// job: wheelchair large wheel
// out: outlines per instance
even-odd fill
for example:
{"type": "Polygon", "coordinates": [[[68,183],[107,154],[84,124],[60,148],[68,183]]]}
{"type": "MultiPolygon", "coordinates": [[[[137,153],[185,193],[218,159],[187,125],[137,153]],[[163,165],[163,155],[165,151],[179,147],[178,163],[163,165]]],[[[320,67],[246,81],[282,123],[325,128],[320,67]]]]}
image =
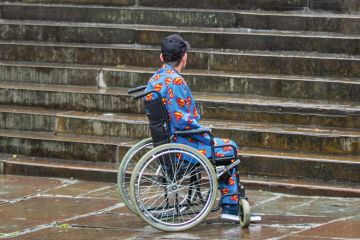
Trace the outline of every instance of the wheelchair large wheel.
{"type": "Polygon", "coordinates": [[[129,195],[130,187],[130,181],[131,175],[134,169],[136,164],[138,163],[142,156],[144,156],[147,151],[149,151],[149,148],[153,146],[152,143],[152,139],[148,138],[141,141],[136,144],[131,148],[129,150],[122,159],[118,169],[117,182],[118,190],[121,198],[125,204],[133,213],[138,214],[134,208],[129,195]]]}
{"type": "Polygon", "coordinates": [[[214,168],[210,161],[194,148],[180,144],[165,144],[153,149],[143,156],[136,166],[131,177],[130,188],[130,195],[135,208],[141,217],[152,226],[163,231],[180,231],[188,229],[200,223],[210,212],[215,202],[217,193],[217,180],[214,168]]]}

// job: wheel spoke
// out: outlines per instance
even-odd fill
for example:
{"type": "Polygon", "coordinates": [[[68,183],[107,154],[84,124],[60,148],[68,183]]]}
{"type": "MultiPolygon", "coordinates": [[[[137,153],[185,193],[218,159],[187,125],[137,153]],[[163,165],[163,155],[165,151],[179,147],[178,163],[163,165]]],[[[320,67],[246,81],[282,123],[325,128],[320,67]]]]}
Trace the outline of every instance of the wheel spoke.
{"type": "Polygon", "coordinates": [[[160,146],[160,150],[147,154],[147,158],[141,158],[141,165],[137,166],[136,181],[137,190],[135,192],[135,198],[139,208],[147,221],[154,226],[182,227],[188,224],[197,223],[199,218],[210,211],[213,203],[216,196],[214,188],[214,181],[216,181],[216,175],[213,176],[209,169],[213,167],[209,162],[191,151],[180,148],[167,148],[160,146]],[[179,159],[177,153],[181,156],[179,159]]]}

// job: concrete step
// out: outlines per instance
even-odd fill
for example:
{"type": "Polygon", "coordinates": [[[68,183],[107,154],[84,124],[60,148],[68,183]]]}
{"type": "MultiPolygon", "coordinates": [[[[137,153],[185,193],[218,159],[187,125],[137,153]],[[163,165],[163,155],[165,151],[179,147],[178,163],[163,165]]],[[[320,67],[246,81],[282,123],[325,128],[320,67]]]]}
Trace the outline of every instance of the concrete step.
{"type": "MultiPolygon", "coordinates": [[[[360,77],[360,57],[343,55],[296,52],[252,51],[200,50],[193,49],[189,54],[188,63],[188,68],[195,70],[228,71],[234,72],[289,75],[300,75],[330,77],[345,77],[356,78],[360,77]]],[[[107,45],[58,43],[20,42],[0,42],[0,61],[18,61],[39,62],[96,65],[109,66],[124,65],[128,66],[153,67],[159,60],[159,51],[158,47],[147,46],[143,45],[126,45],[122,44],[116,45],[107,45]]]]}
{"type": "Polygon", "coordinates": [[[120,159],[124,155],[131,145],[139,140],[115,137],[85,136],[70,134],[62,134],[51,132],[29,131],[7,130],[0,130],[0,139],[1,153],[5,153],[25,155],[37,157],[45,157],[66,159],[71,160],[107,162],[112,162],[113,163],[117,161],[117,157],[115,155],[117,147],[120,149],[119,155],[120,159]]]}
{"type": "Polygon", "coordinates": [[[114,6],[130,6],[135,4],[135,0],[6,0],[6,2],[15,3],[42,3],[61,4],[65,4],[84,5],[100,5],[109,6],[107,5],[114,6]]]}
{"type": "Polygon", "coordinates": [[[300,11],[296,12],[268,12],[245,10],[240,11],[228,10],[181,9],[180,8],[138,7],[122,7],[80,6],[61,4],[34,4],[12,3],[0,3],[0,8],[2,13],[1,18],[5,19],[22,20],[39,20],[58,21],[81,22],[104,23],[135,24],[142,24],[176,26],[238,28],[265,29],[271,29],[297,31],[308,31],[335,32],[353,34],[358,34],[360,31],[360,16],[357,14],[344,14],[316,13],[300,11]]]}
{"type": "Polygon", "coordinates": [[[43,21],[21,21],[5,20],[0,23],[0,40],[5,41],[30,41],[53,42],[78,43],[111,44],[128,44],[157,45],[168,35],[178,32],[180,32],[183,37],[190,42],[193,48],[202,48],[248,50],[291,51],[304,51],[328,53],[351,54],[356,55],[360,54],[360,36],[341,34],[312,34],[300,32],[256,31],[249,31],[242,29],[224,29],[204,28],[188,27],[184,28],[174,27],[166,27],[147,25],[110,24],[86,23],[53,22],[43,21]]]}
{"type": "MultiPolygon", "coordinates": [[[[345,128],[359,128],[360,124],[360,109],[358,105],[350,104],[342,104],[320,101],[297,101],[289,99],[273,98],[268,98],[256,96],[247,96],[223,94],[208,94],[193,92],[203,118],[224,120],[268,122],[298,125],[304,125],[345,128]]],[[[89,87],[29,84],[0,83],[0,104],[5,105],[12,105],[38,107],[86,112],[91,111],[117,113],[128,113],[143,114],[144,112],[142,101],[135,101],[127,93],[127,89],[119,88],[104,89],[104,88],[89,87]]]]}
{"type": "MultiPolygon", "coordinates": [[[[232,139],[242,148],[259,148],[286,151],[305,152],[310,153],[348,155],[360,156],[360,130],[332,128],[314,128],[302,126],[282,125],[233,121],[215,120],[202,120],[201,124],[212,128],[215,136],[232,139]]],[[[150,136],[148,126],[148,121],[144,115],[121,114],[107,114],[99,113],[48,111],[44,109],[33,108],[7,107],[4,106],[0,108],[0,115],[4,121],[0,124],[0,128],[5,129],[39,131],[51,131],[55,134],[69,134],[97,136],[103,137],[142,138],[146,138],[150,136]]]]}
{"type": "Polygon", "coordinates": [[[117,6],[126,6],[133,5],[137,6],[160,7],[183,8],[219,9],[256,10],[260,9],[263,10],[270,10],[283,11],[308,9],[310,10],[340,12],[345,13],[352,12],[356,12],[360,10],[360,3],[353,0],[271,0],[267,1],[259,0],[223,0],[220,2],[216,0],[200,0],[195,2],[191,0],[175,1],[177,0],[141,0],[137,1],[131,0],[75,0],[7,0],[7,2],[38,3],[65,4],[87,5],[89,4],[117,6]]]}
{"type": "Polygon", "coordinates": [[[341,12],[345,13],[350,12],[355,12],[360,11],[360,4],[358,1],[348,0],[270,0],[266,1],[262,0],[224,0],[220,1],[214,0],[201,0],[195,2],[191,0],[175,1],[177,0],[139,0],[139,6],[147,6],[151,7],[155,6],[160,7],[196,8],[211,9],[228,9],[235,10],[233,9],[244,10],[274,10],[279,11],[300,10],[302,9],[307,10],[341,12]]]}
{"type": "Polygon", "coordinates": [[[359,173],[360,169],[360,156],[349,156],[345,155],[341,156],[337,156],[321,154],[299,153],[284,151],[279,151],[251,148],[247,149],[240,150],[241,162],[240,172],[244,174],[253,175],[257,175],[273,177],[281,177],[307,179],[318,179],[329,181],[336,181],[352,183],[360,183],[360,177],[359,173]]]}
{"type": "MultiPolygon", "coordinates": [[[[252,74],[236,73],[216,71],[202,71],[186,70],[183,75],[187,82],[191,87],[192,91],[203,93],[215,93],[251,95],[256,95],[268,97],[274,97],[298,99],[306,99],[323,100],[340,102],[347,102],[360,103],[360,79],[332,78],[319,78],[299,76],[272,75],[266,74],[252,74]]],[[[80,65],[54,64],[46,64],[23,62],[24,63],[0,62],[0,82],[29,83],[64,85],[70,85],[107,88],[131,88],[146,84],[147,81],[156,70],[154,68],[128,67],[108,67],[80,65]]]]}
{"type": "MultiPolygon", "coordinates": [[[[5,154],[0,154],[0,162],[3,166],[3,172],[6,174],[17,174],[35,176],[60,177],[82,179],[96,181],[103,181],[116,182],[118,164],[109,163],[100,163],[73,161],[58,159],[44,158],[24,156],[16,156],[5,154]]],[[[353,197],[360,197],[360,192],[357,183],[342,183],[330,181],[298,180],[293,174],[292,178],[278,178],[272,177],[241,174],[241,183],[244,184],[246,189],[253,189],[305,195],[330,196],[353,197]]]]}

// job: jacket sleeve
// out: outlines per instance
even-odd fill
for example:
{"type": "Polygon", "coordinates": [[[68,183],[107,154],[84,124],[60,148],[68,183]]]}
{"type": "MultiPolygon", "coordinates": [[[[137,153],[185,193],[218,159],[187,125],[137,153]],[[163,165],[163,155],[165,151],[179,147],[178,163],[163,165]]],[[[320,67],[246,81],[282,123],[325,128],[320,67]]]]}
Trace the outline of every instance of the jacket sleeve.
{"type": "Polygon", "coordinates": [[[171,84],[168,89],[168,100],[167,104],[172,125],[174,126],[175,130],[183,130],[196,129],[202,127],[197,121],[195,117],[192,113],[193,113],[193,109],[190,108],[195,104],[192,104],[193,100],[190,93],[190,90],[187,84],[183,80],[183,84],[171,84]]]}

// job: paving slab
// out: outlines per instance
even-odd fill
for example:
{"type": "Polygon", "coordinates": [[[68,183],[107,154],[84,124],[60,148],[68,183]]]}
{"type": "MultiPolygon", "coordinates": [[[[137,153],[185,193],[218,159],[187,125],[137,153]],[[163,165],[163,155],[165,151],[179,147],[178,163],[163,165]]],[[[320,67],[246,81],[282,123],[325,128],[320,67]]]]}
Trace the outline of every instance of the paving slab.
{"type": "Polygon", "coordinates": [[[293,209],[295,209],[304,204],[314,201],[314,199],[306,197],[302,197],[286,196],[278,195],[268,201],[259,204],[254,207],[253,206],[253,211],[260,212],[266,214],[275,214],[280,212],[284,214],[289,214],[289,212],[293,209]]]}
{"type": "Polygon", "coordinates": [[[308,204],[290,211],[290,214],[297,215],[295,214],[304,215],[318,216],[339,217],[346,217],[359,215],[360,211],[360,198],[324,198],[320,197],[314,201],[313,201],[308,204]]]}
{"type": "MultiPolygon", "coordinates": [[[[328,238],[324,238],[317,236],[306,236],[294,235],[290,235],[292,236],[288,236],[281,239],[284,240],[324,240],[322,239],[331,240],[339,240],[339,238],[334,238],[330,237],[328,238]]],[[[353,239],[345,238],[341,238],[341,240],[355,240],[353,239]]]]}
{"type": "Polygon", "coordinates": [[[135,234],[131,231],[125,231],[122,229],[104,229],[84,228],[69,228],[68,229],[62,228],[53,228],[47,229],[29,234],[23,236],[19,236],[11,239],[18,240],[16,239],[27,240],[31,240],[35,239],[40,240],[54,240],[65,239],[64,237],[65,235],[67,240],[76,240],[99,239],[126,239],[131,238],[135,234]]]}
{"type": "Polygon", "coordinates": [[[265,201],[269,201],[279,195],[276,193],[269,192],[260,190],[256,191],[254,190],[250,190],[252,191],[246,191],[250,205],[253,206],[260,204],[265,201]]]}
{"type": "MultiPolygon", "coordinates": [[[[136,216],[132,213],[125,207],[122,207],[114,211],[97,215],[82,218],[66,222],[66,224],[77,227],[100,228],[128,229],[136,229],[136,231],[146,231],[149,225],[144,222],[141,218],[136,216]]],[[[158,231],[152,228],[151,227],[152,231],[158,231]]]]}
{"type": "Polygon", "coordinates": [[[334,222],[327,224],[299,233],[300,236],[307,236],[305,237],[312,236],[317,236],[325,238],[352,238],[350,239],[360,238],[360,221],[336,221],[338,222],[334,222]]]}
{"type": "Polygon", "coordinates": [[[95,191],[82,195],[85,197],[95,198],[100,199],[105,199],[120,200],[120,196],[117,187],[117,185],[111,184],[109,184],[107,188],[100,189],[99,191],[95,191]]]}
{"type": "Polygon", "coordinates": [[[0,175],[0,201],[7,201],[19,198],[30,195],[33,195],[43,191],[49,189],[62,185],[62,180],[58,179],[45,178],[37,177],[29,177],[9,175],[0,175]]]}
{"type": "Polygon", "coordinates": [[[107,189],[115,184],[113,184],[101,182],[99,182],[79,181],[79,182],[59,188],[49,191],[46,193],[48,194],[56,195],[69,196],[75,197],[79,196],[83,196],[94,192],[100,191],[104,189],[107,189]]]}
{"type": "Polygon", "coordinates": [[[307,226],[312,227],[318,224],[323,224],[328,222],[334,220],[334,218],[328,217],[324,217],[304,216],[292,216],[284,215],[278,214],[280,215],[262,215],[261,225],[262,224],[276,225],[277,224],[285,226],[289,226],[293,225],[299,227],[305,227],[307,226]]]}
{"type": "Polygon", "coordinates": [[[75,216],[84,214],[103,209],[113,205],[118,201],[78,198],[43,197],[34,197],[14,204],[7,204],[0,206],[0,215],[2,216],[0,219],[0,233],[10,233],[22,230],[28,228],[44,224],[49,224],[55,221],[61,221],[75,216]]]}
{"type": "Polygon", "coordinates": [[[147,239],[239,239],[237,238],[248,239],[251,234],[251,239],[261,239],[281,236],[297,230],[299,229],[295,227],[289,227],[277,225],[275,226],[268,226],[254,225],[249,228],[250,229],[242,230],[237,223],[227,223],[220,220],[219,216],[219,212],[212,214],[202,223],[194,229],[181,233],[168,233],[159,231],[150,227],[139,218],[130,213],[126,208],[120,208],[110,214],[103,214],[89,217],[69,222],[70,226],[75,227],[113,229],[124,229],[125,234],[132,228],[133,236],[134,238],[147,239]]]}
{"type": "MultiPolygon", "coordinates": [[[[48,191],[44,191],[26,199],[10,204],[0,205],[0,239],[9,234],[11,239],[129,239],[273,239],[353,239],[358,238],[360,219],[359,211],[360,203],[360,198],[342,198],[292,195],[272,192],[249,190],[247,191],[252,211],[261,215],[262,219],[260,223],[253,224],[247,229],[241,229],[238,223],[227,222],[220,219],[220,211],[210,214],[205,221],[193,229],[180,233],[171,233],[158,231],[147,224],[140,218],[136,216],[122,204],[117,196],[116,186],[112,183],[93,182],[57,179],[67,184],[48,191]],[[336,233],[332,233],[333,228],[336,233]]],[[[22,177],[31,180],[32,178],[22,177]]]]}

